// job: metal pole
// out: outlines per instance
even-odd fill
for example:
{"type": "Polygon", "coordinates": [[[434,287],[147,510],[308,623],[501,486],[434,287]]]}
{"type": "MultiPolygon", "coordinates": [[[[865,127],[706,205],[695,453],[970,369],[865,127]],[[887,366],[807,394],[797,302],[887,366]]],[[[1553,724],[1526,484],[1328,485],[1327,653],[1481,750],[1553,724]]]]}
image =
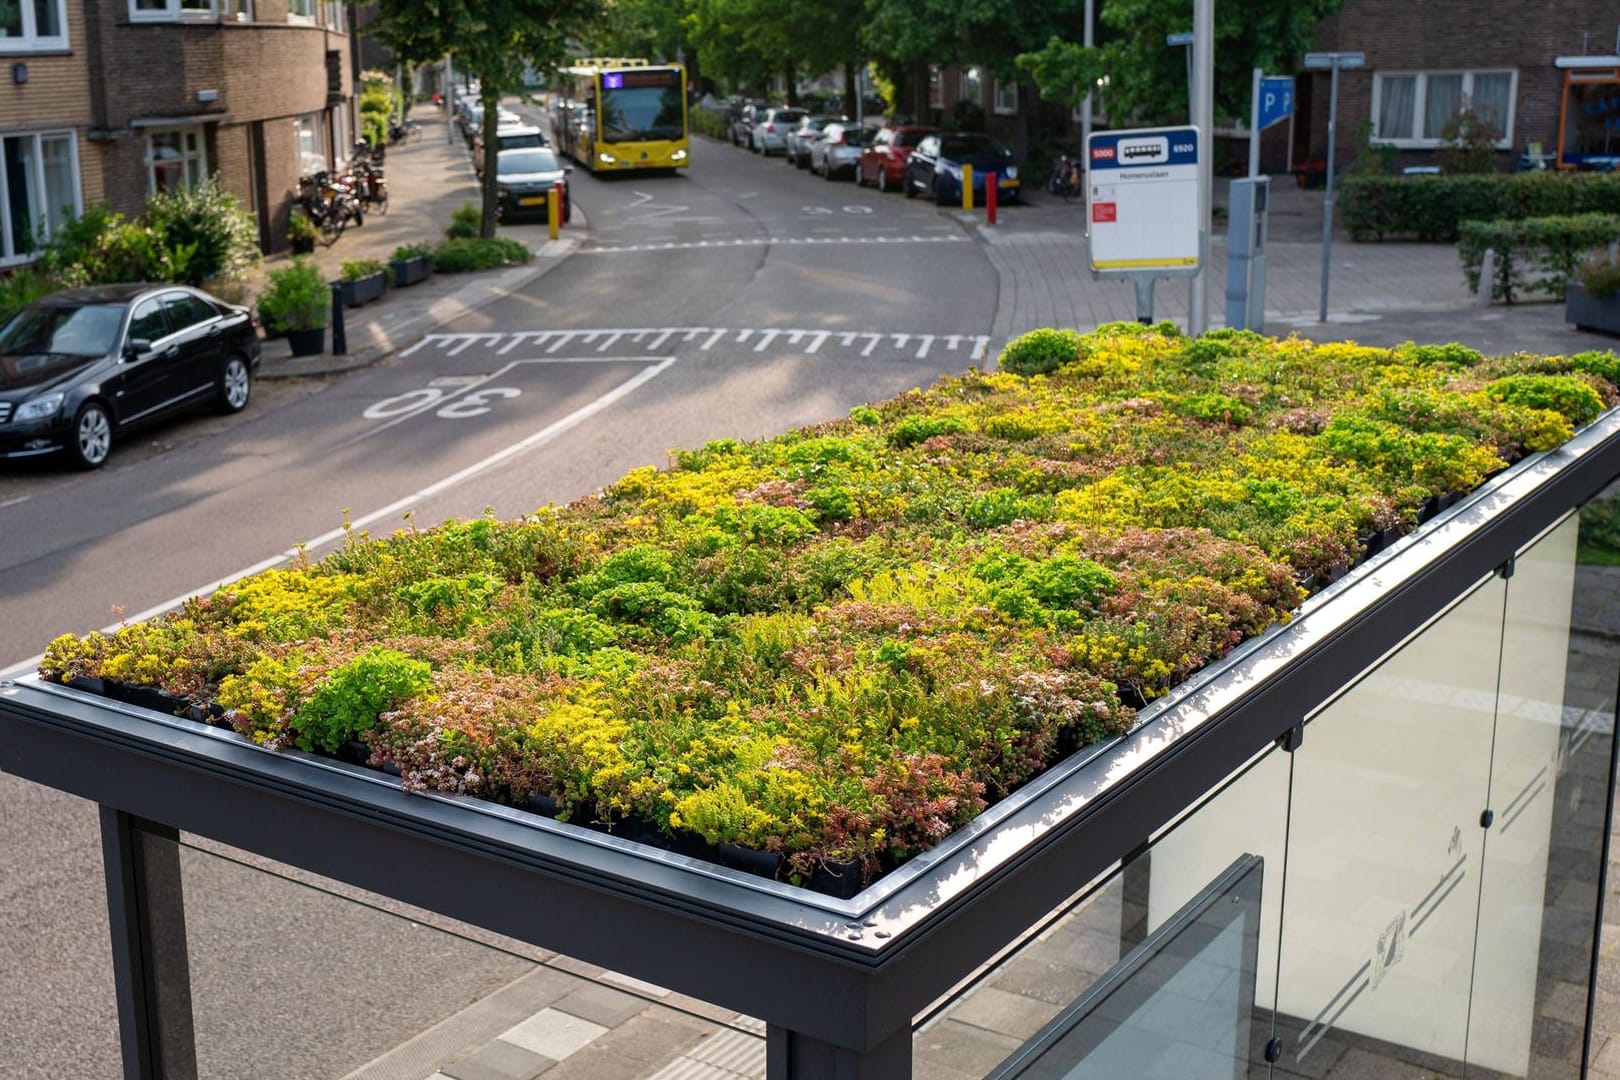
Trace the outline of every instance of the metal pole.
{"type": "Polygon", "coordinates": [[[455,140],[454,107],[454,100],[455,96],[452,59],[447,53],[444,60],[445,80],[445,90],[444,99],[447,134],[447,143],[453,145],[455,140]]]}
{"type": "Polygon", "coordinates": [[[1200,247],[1201,263],[1193,285],[1191,310],[1189,314],[1189,335],[1202,334],[1208,327],[1208,300],[1210,275],[1207,268],[1207,249],[1212,217],[1212,195],[1214,47],[1214,0],[1194,0],[1193,84],[1196,90],[1196,105],[1192,124],[1199,132],[1198,176],[1200,247]]]}
{"type": "Polygon", "coordinates": [[[1260,100],[1262,77],[1262,68],[1254,67],[1252,77],[1251,115],[1248,176],[1253,179],[1259,175],[1260,142],[1260,115],[1261,111],[1260,100]]]}
{"type": "Polygon", "coordinates": [[[1327,130],[1326,191],[1324,206],[1321,285],[1319,322],[1327,322],[1334,207],[1334,173],[1336,130],[1336,112],[1339,70],[1339,65],[1336,59],[1331,66],[1330,85],[1330,110],[1327,130]]]}
{"type": "MultiPolygon", "coordinates": [[[[1090,80],[1082,104],[1082,129],[1081,156],[1086,172],[1086,177],[1089,181],[1089,161],[1085,159],[1086,147],[1093,129],[1093,94],[1095,82],[1090,80]]],[[[1094,0],[1085,0],[1083,42],[1084,46],[1089,49],[1094,45],[1094,0]]]]}

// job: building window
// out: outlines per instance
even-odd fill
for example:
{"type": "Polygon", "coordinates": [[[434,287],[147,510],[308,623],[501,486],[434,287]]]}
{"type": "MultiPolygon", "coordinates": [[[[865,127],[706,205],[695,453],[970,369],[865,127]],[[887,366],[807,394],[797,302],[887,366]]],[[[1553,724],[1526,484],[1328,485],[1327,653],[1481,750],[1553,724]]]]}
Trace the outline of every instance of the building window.
{"type": "Polygon", "coordinates": [[[314,19],[316,0],[288,0],[288,22],[312,24],[314,19]]]}
{"type": "Polygon", "coordinates": [[[1018,106],[1018,90],[1016,82],[1003,80],[998,78],[995,83],[994,111],[998,114],[1005,115],[1016,114],[1018,106]]]}
{"type": "Polygon", "coordinates": [[[147,157],[148,193],[193,190],[208,176],[206,149],[202,128],[195,126],[182,128],[149,131],[147,135],[147,157]]]}
{"type": "Polygon", "coordinates": [[[295,144],[300,175],[308,175],[327,168],[326,155],[321,151],[319,136],[321,123],[319,114],[311,114],[295,118],[295,144]]]}
{"type": "Polygon", "coordinates": [[[68,49],[66,26],[65,0],[20,0],[0,6],[0,52],[20,52],[68,49]]]}
{"type": "Polygon", "coordinates": [[[958,100],[968,101],[982,106],[983,95],[982,76],[979,68],[975,66],[961,69],[958,87],[958,100]]]}
{"type": "Polygon", "coordinates": [[[943,99],[942,78],[940,68],[936,65],[930,65],[928,71],[928,100],[931,108],[943,108],[943,99]]]}
{"type": "Polygon", "coordinates": [[[1438,146],[1448,122],[1466,106],[1496,131],[1498,148],[1512,147],[1516,72],[1506,71],[1403,73],[1379,73],[1374,80],[1372,109],[1375,139],[1404,147],[1422,148],[1438,146]]]}
{"type": "Polygon", "coordinates": [[[130,0],[130,16],[132,21],[169,21],[192,20],[205,21],[251,19],[250,0],[130,0]]]}
{"type": "Polygon", "coordinates": [[[55,233],[67,220],[82,213],[76,142],[73,132],[61,132],[0,137],[0,205],[5,209],[0,219],[0,262],[13,263],[26,260],[42,241],[55,233]]]}

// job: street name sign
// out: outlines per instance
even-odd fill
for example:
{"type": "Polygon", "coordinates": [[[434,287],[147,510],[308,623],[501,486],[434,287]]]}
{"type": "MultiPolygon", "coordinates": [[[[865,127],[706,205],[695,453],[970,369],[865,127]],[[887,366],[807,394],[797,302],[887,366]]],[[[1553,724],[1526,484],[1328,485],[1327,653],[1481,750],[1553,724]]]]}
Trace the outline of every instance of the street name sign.
{"type": "Polygon", "coordinates": [[[1365,52],[1320,52],[1306,53],[1303,60],[1303,68],[1310,70],[1323,70],[1335,68],[1343,70],[1361,68],[1365,63],[1365,52]]]}
{"type": "Polygon", "coordinates": [[[1091,269],[1098,273],[1131,273],[1196,270],[1200,262],[1198,169],[1200,142],[1198,129],[1191,126],[1093,133],[1086,145],[1088,168],[1088,229],[1091,269]]]}

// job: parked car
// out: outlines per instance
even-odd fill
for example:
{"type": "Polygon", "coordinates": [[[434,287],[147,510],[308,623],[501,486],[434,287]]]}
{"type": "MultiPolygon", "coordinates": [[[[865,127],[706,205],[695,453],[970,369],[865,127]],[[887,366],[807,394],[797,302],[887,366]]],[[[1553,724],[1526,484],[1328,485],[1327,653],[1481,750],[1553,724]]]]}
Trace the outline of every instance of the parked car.
{"type": "Polygon", "coordinates": [[[962,165],[972,165],[974,201],[979,203],[983,198],[986,177],[993,172],[999,179],[998,199],[1004,202],[1015,201],[1019,195],[1020,179],[1010,151],[986,134],[945,132],[925,136],[915,147],[906,164],[903,188],[908,198],[930,193],[940,205],[960,203],[963,196],[962,165]]]}
{"type": "Polygon", "coordinates": [[[906,162],[919,141],[926,136],[937,132],[937,128],[922,126],[884,127],[876,133],[870,145],[863,149],[857,166],[856,181],[858,185],[874,184],[881,191],[898,190],[902,183],[906,162]]]}
{"type": "Polygon", "coordinates": [[[848,121],[827,124],[811,146],[809,168],[812,173],[817,173],[830,181],[846,173],[854,173],[861,152],[869,142],[872,134],[871,130],[848,121]]]}
{"type": "MultiPolygon", "coordinates": [[[[461,118],[461,126],[464,137],[471,141],[482,128],[484,113],[483,102],[474,102],[465,109],[461,118]]],[[[523,122],[519,115],[504,107],[497,106],[497,127],[521,125],[523,122]]]]}
{"type": "MultiPolygon", "coordinates": [[[[496,151],[523,148],[542,148],[548,146],[548,141],[539,127],[526,124],[502,126],[496,130],[496,151]]],[[[484,145],[481,131],[474,135],[473,150],[473,159],[476,171],[481,177],[484,161],[484,145]]]]}
{"type": "Polygon", "coordinates": [[[814,114],[805,116],[796,127],[787,134],[785,156],[788,162],[798,168],[808,168],[810,145],[828,123],[839,121],[839,116],[827,114],[814,114]]]}
{"type": "Polygon", "coordinates": [[[116,439],[132,428],[207,402],[228,414],[246,408],[260,357],[257,325],[250,311],[189,287],[163,284],[121,284],[58,291],[29,305],[0,327],[0,458],[24,458],[62,452],[79,468],[94,469],[105,463],[116,439]]]}
{"type": "Polygon", "coordinates": [[[749,147],[757,116],[764,106],[755,102],[745,102],[734,107],[730,124],[728,128],[728,139],[734,146],[749,147]]]}
{"type": "Polygon", "coordinates": [[[757,122],[751,133],[750,149],[767,156],[775,152],[785,152],[787,135],[794,128],[806,117],[806,111],[796,108],[771,107],[757,114],[757,122]]]}
{"type": "Polygon", "coordinates": [[[573,170],[561,164],[550,148],[526,147],[499,151],[496,160],[497,203],[500,220],[510,222],[526,217],[546,218],[547,212],[547,194],[554,186],[560,189],[560,216],[563,221],[571,221],[571,199],[567,177],[573,170]]]}

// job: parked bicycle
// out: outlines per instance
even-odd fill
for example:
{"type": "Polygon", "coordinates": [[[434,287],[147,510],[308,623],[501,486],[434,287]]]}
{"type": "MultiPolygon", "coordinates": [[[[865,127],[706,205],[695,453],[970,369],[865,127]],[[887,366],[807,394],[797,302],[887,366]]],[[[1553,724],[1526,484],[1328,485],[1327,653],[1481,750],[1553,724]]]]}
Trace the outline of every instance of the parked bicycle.
{"type": "Polygon", "coordinates": [[[300,178],[299,204],[320,231],[322,246],[331,246],[351,223],[358,227],[364,223],[363,211],[351,186],[339,178],[334,177],[326,170],[321,170],[300,178]]]}
{"type": "Polygon", "coordinates": [[[392,144],[417,141],[421,138],[422,132],[420,125],[414,120],[405,120],[401,122],[390,118],[389,125],[389,139],[392,144]]]}
{"type": "Polygon", "coordinates": [[[1061,153],[1048,182],[1047,189],[1050,193],[1061,195],[1067,203],[1083,193],[1083,172],[1081,162],[1078,156],[1066,151],[1061,153]]]}
{"type": "Polygon", "coordinates": [[[389,196],[386,179],[381,163],[381,153],[357,143],[355,156],[350,162],[345,179],[351,186],[361,208],[387,214],[389,196]]]}

